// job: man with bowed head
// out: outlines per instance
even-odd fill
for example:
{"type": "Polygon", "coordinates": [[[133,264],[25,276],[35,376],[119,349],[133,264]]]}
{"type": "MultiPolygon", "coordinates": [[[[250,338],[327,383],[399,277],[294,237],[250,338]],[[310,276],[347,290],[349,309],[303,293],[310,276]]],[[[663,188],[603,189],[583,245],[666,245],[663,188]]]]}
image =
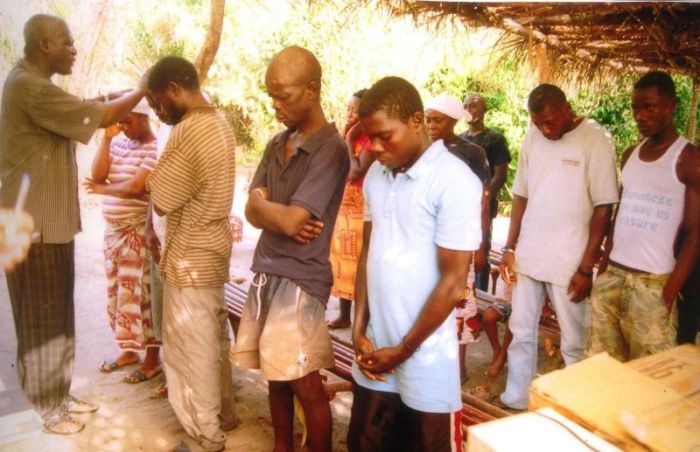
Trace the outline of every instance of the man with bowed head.
{"type": "Polygon", "coordinates": [[[309,448],[314,451],[331,450],[332,427],[330,405],[321,380],[320,369],[334,367],[334,357],[325,314],[333,278],[329,259],[330,243],[349,168],[348,151],[334,124],[328,123],[321,105],[321,67],[315,56],[306,49],[293,46],[284,49],[274,56],[265,74],[265,84],[277,117],[288,129],[269,140],[252,182],[245,213],[249,222],[262,230],[254,255],[252,269],[256,273],[246,302],[231,359],[242,366],[261,369],[263,377],[269,381],[269,400],[275,439],[275,451],[293,451],[293,396],[299,399],[306,419],[309,448]]]}
{"type": "Polygon", "coordinates": [[[541,84],[531,92],[528,99],[528,108],[532,124],[523,142],[513,187],[513,207],[510,225],[501,265],[501,275],[507,284],[512,284],[512,313],[508,323],[513,337],[508,350],[508,375],[505,392],[499,397],[506,406],[517,409],[527,409],[529,387],[537,368],[538,325],[546,294],[552,302],[561,331],[561,351],[567,366],[583,358],[585,341],[587,306],[585,300],[591,291],[593,268],[600,256],[599,251],[609,223],[613,204],[618,200],[614,145],[610,133],[593,120],[575,116],[562,90],[551,84],[541,84]]]}
{"type": "Polygon", "coordinates": [[[353,364],[353,404],[348,435],[348,448],[352,451],[452,451],[461,448],[461,401],[455,311],[456,303],[465,298],[467,273],[473,251],[478,249],[481,241],[480,210],[483,186],[477,176],[439,140],[431,144],[426,133],[423,104],[415,87],[400,77],[386,77],[375,83],[363,97],[360,107],[361,124],[378,158],[364,179],[365,217],[362,249],[356,282],[356,303],[352,338],[357,359],[353,364]]]}
{"type": "Polygon", "coordinates": [[[228,282],[232,242],[228,227],[228,217],[232,207],[235,171],[235,137],[225,117],[208,102],[201,91],[195,67],[188,61],[179,57],[165,57],[154,65],[148,80],[148,101],[162,122],[174,126],[164,151],[148,180],[154,212],[167,218],[166,242],[159,264],[164,283],[162,337],[169,401],[182,426],[204,450],[218,451],[225,448],[225,431],[233,429],[240,422],[235,412],[230,364],[227,358],[230,343],[227,326],[227,312],[224,301],[224,283],[228,282]]]}

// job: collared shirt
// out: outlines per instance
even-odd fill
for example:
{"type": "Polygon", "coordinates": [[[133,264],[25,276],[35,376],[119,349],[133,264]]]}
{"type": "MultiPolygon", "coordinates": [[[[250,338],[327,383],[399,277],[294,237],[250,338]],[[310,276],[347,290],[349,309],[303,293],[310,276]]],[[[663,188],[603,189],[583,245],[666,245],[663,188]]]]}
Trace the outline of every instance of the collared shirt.
{"type": "MultiPolygon", "coordinates": [[[[481,201],[483,184],[464,163],[445,148],[441,139],[432,144],[406,172],[393,175],[391,170],[376,162],[370,167],[364,182],[365,220],[373,223],[367,261],[367,284],[369,319],[366,333],[376,349],[396,346],[415,323],[441,277],[437,259],[438,247],[451,250],[466,251],[479,249],[481,239],[481,201]]],[[[457,335],[454,312],[430,335],[410,358],[397,367],[395,374],[387,375],[387,382],[369,381],[353,363],[353,377],[358,384],[374,390],[399,393],[404,403],[414,409],[425,412],[446,413],[457,411],[461,406],[457,335]]]]}
{"type": "Polygon", "coordinates": [[[219,287],[229,280],[229,264],[232,244],[228,226],[228,216],[232,207],[235,176],[235,138],[226,118],[213,107],[203,107],[190,110],[173,129],[164,151],[147,181],[153,204],[168,215],[165,245],[160,264],[160,273],[168,283],[180,288],[191,287],[219,287]]]}
{"type": "Polygon", "coordinates": [[[33,65],[25,60],[21,60],[8,76],[3,87],[0,129],[0,205],[7,207],[14,205],[18,192],[22,174],[28,174],[31,182],[26,202],[25,209],[34,219],[38,235],[35,240],[47,243],[69,243],[80,230],[77,170],[75,155],[76,141],[86,144],[99,126],[104,112],[103,104],[84,101],[64,91],[54,84],[33,65]]]}
{"type": "Polygon", "coordinates": [[[286,166],[284,160],[285,145],[293,129],[289,129],[274,137],[268,144],[250,186],[250,190],[265,186],[269,192],[269,200],[276,203],[299,206],[307,210],[313,218],[321,220],[324,224],[320,237],[302,246],[287,236],[263,230],[255,250],[252,271],[287,277],[308,293],[318,298],[326,304],[333,281],[331,266],[329,261],[330,243],[349,168],[349,161],[347,149],[334,124],[330,123],[310,137],[296,150],[286,166]]]}
{"type": "Polygon", "coordinates": [[[512,190],[513,193],[527,199],[527,207],[524,214],[515,254],[517,271],[537,280],[567,286],[581,261],[588,241],[591,217],[596,206],[616,203],[618,199],[617,175],[614,146],[611,134],[593,119],[584,119],[578,126],[557,140],[548,140],[536,127],[531,126],[523,142],[512,190]]]}

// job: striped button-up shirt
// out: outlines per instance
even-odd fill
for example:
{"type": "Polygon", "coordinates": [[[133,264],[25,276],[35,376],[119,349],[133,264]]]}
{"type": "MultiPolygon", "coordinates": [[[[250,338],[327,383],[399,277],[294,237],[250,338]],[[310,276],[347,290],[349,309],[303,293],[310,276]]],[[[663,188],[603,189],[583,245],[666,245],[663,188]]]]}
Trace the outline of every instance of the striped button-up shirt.
{"type": "Polygon", "coordinates": [[[232,243],[228,227],[228,216],[232,207],[235,176],[235,138],[226,118],[213,107],[202,107],[189,111],[173,129],[164,151],[147,182],[154,205],[167,214],[167,226],[165,246],[160,265],[161,274],[168,283],[177,287],[219,287],[229,280],[229,265],[232,243]]]}
{"type": "Polygon", "coordinates": [[[76,141],[87,143],[100,124],[104,111],[103,104],[84,101],[62,90],[26,60],[22,60],[9,74],[3,88],[0,120],[0,205],[7,207],[13,205],[16,199],[22,174],[27,172],[31,181],[25,208],[33,216],[38,234],[35,240],[47,243],[69,243],[80,229],[77,169],[75,154],[76,141]]]}

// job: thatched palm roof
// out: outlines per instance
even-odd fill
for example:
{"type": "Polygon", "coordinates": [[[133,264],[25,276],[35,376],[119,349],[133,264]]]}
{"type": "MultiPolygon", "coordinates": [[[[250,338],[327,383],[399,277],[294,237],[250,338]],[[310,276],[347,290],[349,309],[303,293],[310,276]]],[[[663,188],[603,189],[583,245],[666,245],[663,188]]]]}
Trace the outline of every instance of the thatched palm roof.
{"type": "Polygon", "coordinates": [[[700,4],[687,3],[643,2],[578,3],[564,2],[529,3],[497,2],[456,2],[384,0],[382,4],[398,15],[411,15],[419,22],[439,23],[444,20],[455,19],[470,27],[491,27],[501,29],[506,32],[501,48],[532,46],[545,43],[552,71],[556,73],[589,77],[596,75],[619,75],[656,69],[687,75],[696,79],[700,77],[700,4]]]}

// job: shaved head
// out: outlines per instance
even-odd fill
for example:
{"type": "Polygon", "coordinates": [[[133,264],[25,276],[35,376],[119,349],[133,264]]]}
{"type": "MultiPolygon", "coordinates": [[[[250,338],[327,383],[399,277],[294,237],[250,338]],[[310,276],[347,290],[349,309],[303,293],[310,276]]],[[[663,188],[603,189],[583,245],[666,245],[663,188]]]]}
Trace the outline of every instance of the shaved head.
{"type": "Polygon", "coordinates": [[[290,84],[307,85],[312,82],[315,82],[320,91],[322,72],[320,64],[315,56],[309,50],[296,46],[292,46],[284,49],[274,56],[268,67],[266,75],[266,80],[277,81],[281,83],[290,84]]]}
{"type": "Polygon", "coordinates": [[[483,128],[484,117],[487,109],[487,103],[485,98],[481,94],[473,93],[464,99],[463,106],[470,113],[471,118],[467,120],[471,127],[479,127],[483,128]]]}
{"type": "Polygon", "coordinates": [[[59,17],[45,14],[38,14],[31,17],[26,23],[23,31],[25,43],[24,51],[25,56],[29,56],[37,50],[41,41],[53,39],[62,32],[68,29],[64,20],[59,17]]]}
{"type": "Polygon", "coordinates": [[[284,49],[275,55],[269,64],[265,76],[265,84],[267,92],[272,100],[272,104],[277,119],[288,127],[294,127],[320,119],[325,120],[320,102],[321,86],[321,67],[315,56],[309,50],[296,46],[292,46],[284,49]]]}
{"type": "Polygon", "coordinates": [[[471,94],[466,98],[464,99],[464,103],[465,107],[468,104],[473,103],[479,105],[486,111],[487,105],[486,101],[483,96],[479,94],[471,94]]]}

